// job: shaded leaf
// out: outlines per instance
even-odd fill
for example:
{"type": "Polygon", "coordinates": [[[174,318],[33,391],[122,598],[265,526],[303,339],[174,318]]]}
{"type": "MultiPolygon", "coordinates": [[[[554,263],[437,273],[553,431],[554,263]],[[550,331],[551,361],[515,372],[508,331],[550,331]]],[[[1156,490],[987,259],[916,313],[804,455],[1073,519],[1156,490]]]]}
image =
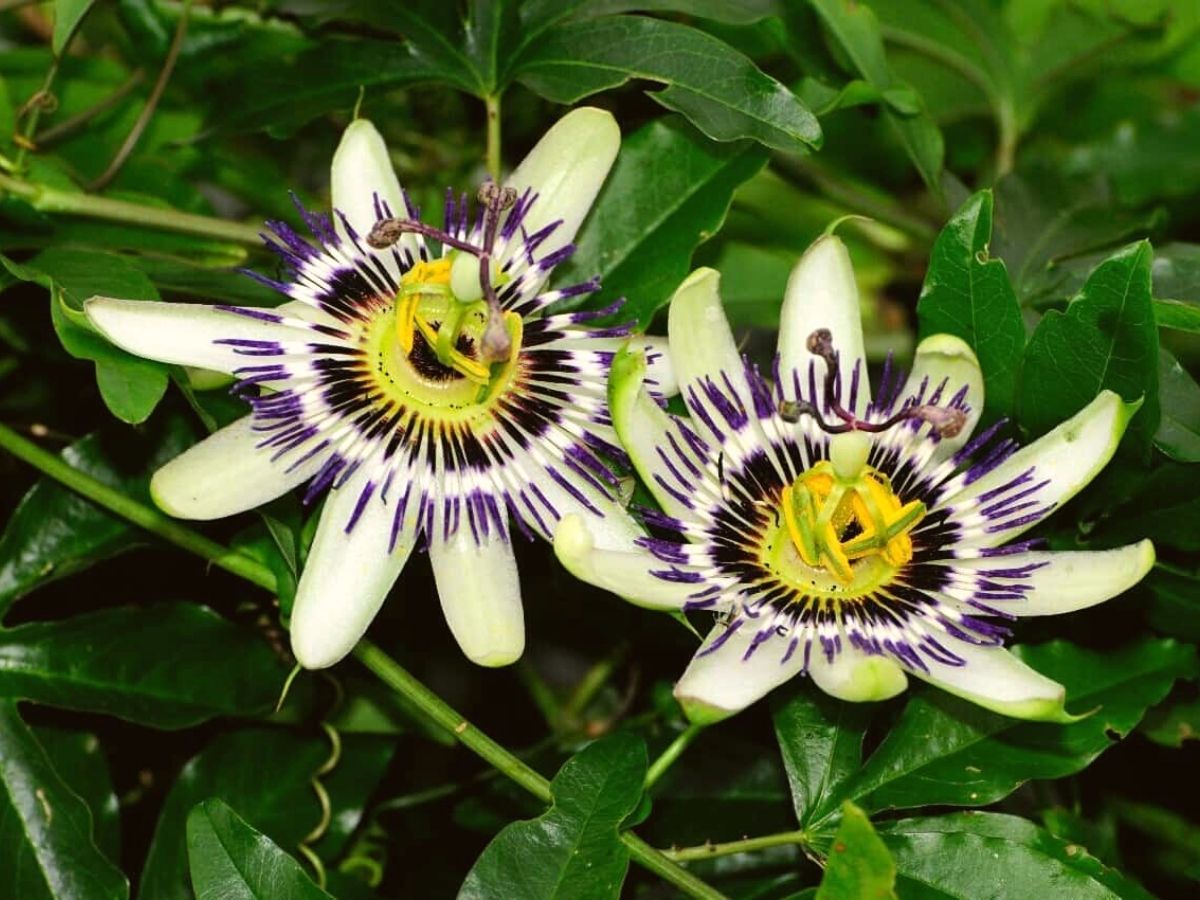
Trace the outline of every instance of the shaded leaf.
{"type": "MultiPolygon", "coordinates": [[[[310,780],[329,758],[331,745],[324,737],[304,736],[284,729],[255,727],[220,734],[185,765],[172,786],[161,811],[139,884],[137,896],[151,900],[190,900],[185,822],[194,805],[216,796],[238,809],[247,822],[282,847],[294,847],[320,822],[321,810],[310,780]]],[[[333,772],[321,778],[331,799],[330,830],[314,848],[327,863],[341,852],[350,833],[358,824],[365,802],[380,780],[396,745],[390,738],[345,735],[341,760],[333,772]]]]}
{"type": "Polygon", "coordinates": [[[1141,241],[1120,250],[1096,268],[1063,313],[1053,309],[1045,315],[1032,336],[1022,365],[1019,409],[1022,424],[1035,435],[1042,434],[1084,407],[1103,389],[1114,390],[1127,401],[1144,400],[1130,430],[1149,439],[1159,422],[1158,380],[1158,337],[1151,305],[1150,269],[1152,254],[1149,244],[1141,241]]]}
{"type": "Polygon", "coordinates": [[[1019,305],[1003,261],[988,256],[992,228],[993,197],[989,190],[974,195],[951,219],[936,240],[918,305],[921,339],[937,333],[947,333],[960,337],[974,349],[979,359],[985,382],[985,405],[996,415],[1011,413],[1025,339],[1025,330],[1019,305]]]}
{"type": "Polygon", "coordinates": [[[615,165],[589,217],[570,262],[555,273],[557,285],[574,284],[599,275],[602,291],[587,300],[589,305],[602,308],[620,297],[627,298],[619,318],[634,318],[644,327],[688,274],[694,249],[720,228],[735,189],[764,164],[767,154],[753,144],[713,145],[680,120],[674,117],[650,123],[625,140],[615,165]]]}
{"type": "Polygon", "coordinates": [[[906,819],[881,826],[878,833],[893,856],[900,878],[898,883],[905,898],[976,898],[985,884],[987,896],[1002,900],[1026,900],[1030,897],[1045,896],[1075,900],[1110,900],[1115,897],[1149,900],[1151,895],[1087,853],[1083,847],[1057,838],[1023,818],[995,813],[963,812],[941,816],[906,819]]]}
{"type": "Polygon", "coordinates": [[[71,790],[87,804],[91,816],[93,837],[98,847],[109,860],[119,860],[121,847],[120,806],[115,792],[106,754],[97,736],[89,732],[48,726],[35,726],[32,730],[54,768],[67,783],[71,790]]]}
{"type": "Polygon", "coordinates": [[[566,762],[552,783],[553,806],[538,819],[510,824],[491,842],[469,872],[458,895],[461,900],[480,898],[570,898],[583,900],[618,897],[629,863],[628,851],[619,839],[618,826],[638,806],[647,765],[645,746],[638,737],[622,731],[594,742],[566,762]]]}
{"type": "MultiPolygon", "coordinates": [[[[15,600],[39,586],[83,570],[96,563],[145,542],[146,536],[123,519],[106,511],[52,480],[42,479],[27,492],[8,521],[0,541],[0,617],[15,600]]],[[[192,443],[192,431],[178,418],[172,416],[159,425],[137,432],[124,429],[118,440],[112,431],[91,434],[64,449],[61,455],[73,467],[135,499],[149,502],[149,482],[152,472],[192,443]]]]}
{"type": "Polygon", "coordinates": [[[54,25],[51,44],[53,51],[56,55],[61,54],[67,43],[80,23],[97,0],[54,0],[54,25]]]}
{"type": "Polygon", "coordinates": [[[847,801],[843,806],[841,822],[830,847],[822,880],[814,900],[842,900],[847,897],[862,900],[895,900],[896,869],[887,848],[876,833],[869,819],[863,811],[847,801]]]}
{"type": "Polygon", "coordinates": [[[1027,722],[995,714],[940,692],[927,691],[911,697],[896,724],[859,772],[827,801],[821,815],[831,816],[842,799],[852,799],[869,811],[939,804],[982,806],[1006,796],[1025,781],[1037,778],[1057,778],[1079,771],[1136,726],[1147,708],[1164,698],[1177,677],[1194,675],[1197,663],[1194,648],[1168,640],[1145,639],[1116,651],[1094,652],[1063,642],[1016,648],[1018,655],[1035,669],[1067,686],[1068,705],[1077,710],[1098,709],[1094,714],[1067,725],[1027,722]]]}
{"type": "Polygon", "coordinates": [[[1200,740],[1200,696],[1187,699],[1172,697],[1162,704],[1149,711],[1139,729],[1141,733],[1157,743],[1174,748],[1180,748],[1188,741],[1200,740]]]}
{"type": "Polygon", "coordinates": [[[187,602],[145,608],[120,607],[82,614],[66,620],[30,623],[0,632],[0,696],[31,700],[46,705],[102,713],[161,728],[186,727],[219,715],[251,715],[269,710],[283,682],[283,667],[263,638],[252,631],[229,622],[208,609],[187,602]]]}
{"type": "Polygon", "coordinates": [[[861,761],[863,741],[871,711],[867,705],[844,702],[805,686],[785,702],[777,705],[773,716],[776,736],[782,754],[797,818],[802,827],[810,825],[818,811],[827,807],[827,799],[841,790],[846,780],[858,770],[861,761]]]}
{"type": "Polygon", "coordinates": [[[1154,445],[1176,461],[1192,463],[1200,462],[1200,386],[1168,350],[1160,349],[1158,375],[1161,416],[1157,430],[1154,435],[1154,445]]]}
{"type": "Polygon", "coordinates": [[[717,38],[683,24],[637,16],[615,16],[569,23],[550,29],[513,66],[517,80],[556,103],[570,103],[637,78],[666,85],[649,95],[663,106],[681,113],[709,137],[722,142],[749,137],[773,148],[798,152],[819,145],[822,136],[815,117],[798,98],[777,81],[759,70],[752,61],[717,38]]]}
{"type": "Polygon", "coordinates": [[[108,898],[128,898],[130,889],[124,875],[104,857],[93,840],[91,816],[85,803],[66,785],[29,729],[21,719],[14,701],[4,700],[0,702],[0,782],[5,790],[0,791],[0,864],[6,895],[23,900],[54,900],[67,897],[108,898]]]}
{"type": "Polygon", "coordinates": [[[287,854],[268,838],[251,827],[219,799],[213,798],[198,804],[189,815],[187,823],[188,851],[192,883],[198,900],[268,900],[285,897],[300,900],[331,897],[309,878],[296,860],[287,854]]]}

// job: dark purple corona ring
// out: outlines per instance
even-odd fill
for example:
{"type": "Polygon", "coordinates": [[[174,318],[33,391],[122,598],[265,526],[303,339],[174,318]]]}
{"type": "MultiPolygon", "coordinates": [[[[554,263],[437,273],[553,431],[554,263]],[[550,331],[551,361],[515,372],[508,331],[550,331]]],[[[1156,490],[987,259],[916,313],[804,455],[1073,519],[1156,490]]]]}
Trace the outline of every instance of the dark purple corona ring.
{"type": "MultiPolygon", "coordinates": [[[[616,156],[620,135],[609,114],[583,108],[563,117],[502,186],[487,183],[476,197],[448,195],[441,227],[425,223],[390,169],[383,141],[370,123],[359,120],[347,129],[332,165],[333,217],[300,211],[311,239],[276,221],[265,240],[283,261],[284,277],[251,276],[289,298],[277,309],[149,303],[95,297],[87,306],[89,318],[116,344],[146,357],[229,373],[251,413],[169,463],[154,476],[153,495],[164,510],[185,518],[214,518],[242,511],[302,485],[307,501],[326,500],[297,596],[291,625],[293,648],[304,666],[327,666],[346,654],[368,625],[414,547],[428,548],[448,624],[469,658],[485,665],[502,665],[519,657],[524,645],[523,615],[511,540],[515,532],[548,538],[565,514],[583,515],[622,546],[641,532],[623,520],[612,463],[624,462],[607,409],[606,382],[613,355],[628,341],[628,326],[592,327],[593,320],[617,313],[620,303],[589,312],[572,311],[567,302],[597,290],[597,280],[548,290],[551,271],[572,255],[574,236],[616,156]]],[[[652,355],[669,390],[669,366],[649,338],[638,341],[652,355]]]]}

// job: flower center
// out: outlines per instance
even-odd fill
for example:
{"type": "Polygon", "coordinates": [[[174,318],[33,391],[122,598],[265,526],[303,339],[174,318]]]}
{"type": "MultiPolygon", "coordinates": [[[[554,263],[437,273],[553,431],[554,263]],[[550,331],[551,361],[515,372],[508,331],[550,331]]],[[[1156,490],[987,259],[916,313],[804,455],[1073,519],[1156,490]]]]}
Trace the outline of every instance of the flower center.
{"type": "Polygon", "coordinates": [[[868,437],[860,432],[851,432],[831,439],[831,459],[818,463],[781,491],[780,504],[783,522],[770,551],[771,561],[809,593],[862,594],[887,578],[912,559],[913,545],[909,533],[925,516],[926,508],[920,500],[902,504],[885,475],[865,463],[870,446],[868,437]]]}
{"type": "Polygon", "coordinates": [[[517,313],[504,312],[501,322],[509,338],[507,358],[490,362],[481,358],[480,349],[487,338],[490,306],[480,297],[461,298],[454,292],[457,253],[451,253],[438,260],[418,262],[402,276],[391,314],[381,316],[366,338],[378,361],[376,368],[377,382],[385,393],[403,402],[415,402],[431,411],[475,408],[487,403],[504,390],[516,371],[524,322],[517,313]]]}

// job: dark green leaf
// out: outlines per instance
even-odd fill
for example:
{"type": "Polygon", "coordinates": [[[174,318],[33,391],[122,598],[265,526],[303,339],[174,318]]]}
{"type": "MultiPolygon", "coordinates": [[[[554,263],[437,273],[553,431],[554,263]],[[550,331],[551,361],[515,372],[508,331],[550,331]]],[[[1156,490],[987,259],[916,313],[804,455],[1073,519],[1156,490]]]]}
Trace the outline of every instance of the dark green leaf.
{"type": "Polygon", "coordinates": [[[968,899],[980,897],[982,891],[995,900],[1024,900],[1039,896],[1079,900],[1111,900],[1115,897],[1150,900],[1150,895],[1087,853],[1083,847],[1059,839],[1028,821],[1015,816],[976,812],[962,812],[943,816],[905,819],[879,827],[880,837],[893,855],[900,878],[898,883],[904,898],[968,899]]]}
{"type": "Polygon", "coordinates": [[[1069,707],[1082,711],[1098,709],[1094,714],[1071,724],[1030,723],[998,715],[940,692],[927,691],[910,698],[900,719],[858,774],[833,795],[822,811],[827,818],[842,799],[851,798],[868,810],[907,808],[936,804],[982,806],[996,801],[1030,778],[1058,778],[1081,770],[1139,722],[1146,709],[1162,699],[1176,679],[1196,672],[1195,649],[1169,640],[1142,640],[1119,650],[1099,653],[1060,642],[1016,649],[1023,661],[1066,686],[1069,707]]]}
{"type": "MultiPolygon", "coordinates": [[[[904,87],[892,74],[886,58],[879,23],[873,11],[867,5],[846,3],[842,0],[809,0],[832,40],[844,51],[856,73],[883,95],[904,87]]],[[[931,191],[939,195],[944,153],[944,142],[940,131],[927,112],[902,115],[889,105],[884,105],[883,113],[895,130],[922,178],[931,191]]]]}
{"type": "Polygon", "coordinates": [[[620,732],[593,743],[566,762],[552,783],[553,806],[536,820],[512,823],[490,843],[468,874],[459,894],[460,900],[523,898],[527,900],[554,898],[581,900],[618,897],[628,867],[629,855],[618,834],[619,825],[638,806],[646,771],[646,754],[643,742],[632,734],[620,732]]]}
{"type": "Polygon", "coordinates": [[[85,803],[65,784],[10,700],[0,701],[0,781],[4,789],[0,794],[0,866],[6,895],[23,900],[55,900],[68,897],[105,898],[128,898],[130,889],[124,875],[103,856],[92,839],[92,818],[85,803]]]}
{"type": "Polygon", "coordinates": [[[1174,460],[1191,463],[1200,462],[1200,386],[1183,368],[1169,351],[1163,348],[1160,352],[1158,374],[1161,417],[1154,439],[1155,445],[1174,460]]]}
{"type": "Polygon", "coordinates": [[[1200,484],[1194,465],[1167,463],[1136,479],[1132,486],[1132,493],[1095,526],[1093,536],[1108,545],[1123,543],[1148,537],[1160,545],[1191,552],[1200,550],[1200,484]]]}
{"type": "MultiPolygon", "coordinates": [[[[190,809],[203,800],[216,795],[237,808],[251,825],[282,847],[293,848],[319,823],[322,812],[310,780],[330,757],[329,740],[274,728],[247,728],[219,735],[183,767],[163,805],[139,885],[138,896],[150,900],[189,900],[185,824],[190,809]]],[[[341,760],[333,772],[321,778],[331,799],[330,830],[315,848],[327,863],[341,853],[349,834],[357,825],[368,797],[382,776],[396,744],[390,738],[345,735],[341,760]]]]}
{"type": "Polygon", "coordinates": [[[233,624],[205,608],[184,602],[142,609],[122,607],[78,615],[67,620],[31,623],[0,632],[0,696],[26,699],[52,706],[98,712],[162,728],[186,727],[219,715],[251,715],[267,711],[278,696],[285,672],[265,640],[251,630],[233,624]]]}
{"type": "Polygon", "coordinates": [[[548,99],[568,104],[636,78],[662,83],[666,87],[650,94],[658,103],[683,114],[712,139],[723,141],[750,138],[774,148],[798,152],[819,145],[822,136],[815,117],[795,95],[756,67],[753,62],[718,39],[683,24],[636,16],[616,16],[564,24],[547,31],[514,65],[516,78],[548,99]]]}
{"type": "Polygon", "coordinates": [[[120,806],[114,788],[107,758],[99,739],[92,733],[48,726],[36,726],[33,730],[52,765],[76,795],[85,801],[91,815],[93,836],[98,847],[109,860],[119,860],[121,847],[120,806]]]}
{"type": "Polygon", "coordinates": [[[797,819],[802,827],[812,823],[817,812],[827,807],[827,799],[841,790],[845,781],[857,771],[861,761],[863,739],[870,716],[869,706],[842,702],[805,686],[774,711],[774,726],[787,774],[797,819]]]}
{"type": "Polygon", "coordinates": [[[988,256],[992,227],[993,197],[989,190],[976,194],[953,216],[936,240],[918,305],[921,338],[938,333],[947,333],[963,338],[975,351],[982,367],[985,383],[985,404],[996,415],[1011,414],[1017,377],[1025,342],[1025,331],[1020,309],[1003,261],[988,256]]]}
{"type": "Polygon", "coordinates": [[[853,804],[847,802],[843,805],[841,822],[829,850],[824,874],[814,900],[841,900],[851,898],[858,900],[895,900],[896,869],[887,848],[876,833],[865,813],[853,804]]]}
{"type": "MultiPolygon", "coordinates": [[[[145,536],[118,516],[103,510],[58,483],[45,479],[32,486],[10,517],[0,541],[0,617],[7,611],[12,602],[41,585],[88,568],[96,562],[122,552],[146,541],[145,536]]],[[[154,470],[192,444],[193,432],[178,418],[172,417],[145,430],[114,429],[89,435],[63,450],[61,455],[73,467],[137,500],[149,502],[149,479],[154,470]]]]}
{"type": "Polygon", "coordinates": [[[212,798],[197,805],[189,815],[187,823],[188,852],[192,883],[198,900],[269,900],[286,897],[301,900],[331,897],[307,876],[297,861],[264,835],[251,827],[220,799],[212,798]]]}
{"type": "Polygon", "coordinates": [[[513,51],[518,45],[519,29],[517,0],[469,0],[466,34],[466,47],[482,77],[482,89],[487,93],[492,94],[503,88],[507,81],[507,72],[513,51]]]}
{"type": "Polygon", "coordinates": [[[1138,731],[1157,743],[1174,748],[1180,748],[1188,741],[1200,740],[1200,697],[1185,698],[1171,697],[1164,703],[1148,712],[1138,731]]]}
{"type": "MultiPolygon", "coordinates": [[[[1156,566],[1142,584],[1152,597],[1147,610],[1147,619],[1156,630],[1163,634],[1200,643],[1200,577],[1183,571],[1169,570],[1162,566],[1156,566]]],[[[1190,512],[1196,517],[1195,507],[1200,507],[1200,499],[1193,497],[1190,512]]],[[[1190,543],[1196,545],[1197,541],[1193,534],[1190,543]]],[[[1168,517],[1171,511],[1167,510],[1168,517]]]]}
{"type": "Polygon", "coordinates": [[[572,284],[600,275],[602,292],[588,300],[590,305],[605,306],[621,297],[628,298],[620,317],[635,318],[644,327],[687,275],[694,249],[720,227],[735,189],[764,165],[765,153],[753,144],[713,145],[677,118],[652,122],[625,140],[618,159],[592,211],[569,264],[556,273],[556,284],[572,284]]]}
{"type": "Polygon", "coordinates": [[[1122,249],[1096,268],[1064,312],[1050,310],[1040,322],[1029,343],[1022,368],[1019,406],[1021,423],[1034,434],[1042,434],[1084,407],[1103,389],[1112,389],[1128,401],[1144,401],[1131,429],[1148,440],[1158,426],[1158,336],[1151,306],[1150,268],[1153,253],[1148,243],[1140,242],[1122,249]]]}

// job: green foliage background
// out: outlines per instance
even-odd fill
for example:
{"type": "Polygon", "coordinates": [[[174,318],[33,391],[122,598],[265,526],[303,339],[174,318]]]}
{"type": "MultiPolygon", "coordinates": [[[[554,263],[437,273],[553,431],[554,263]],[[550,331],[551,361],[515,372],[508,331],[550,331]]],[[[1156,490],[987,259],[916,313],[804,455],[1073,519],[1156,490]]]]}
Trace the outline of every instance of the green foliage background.
{"type": "Polygon", "coordinates": [[[1200,888],[1200,823],[1188,794],[1199,760],[1196,644],[1200,637],[1200,291],[1200,9],[1192,0],[271,0],[251,4],[122,0],[0,3],[0,448],[0,740],[0,896],[26,898],[347,897],[590,898],[613,897],[1189,897],[1200,888]],[[799,683],[703,734],[687,730],[669,690],[696,644],[688,630],[569,580],[544,544],[519,546],[531,644],[524,661],[507,671],[476,670],[461,658],[443,624],[427,566],[411,564],[370,634],[375,644],[326,675],[302,674],[275,711],[290,664],[281,622],[306,551],[312,513],[291,499],[193,532],[152,513],[146,487],[153,468],[238,412],[237,402],[173,369],[116,351],[86,327],[79,304],[90,295],[271,305],[279,299],[235,269],[275,270],[256,235],[264,218],[298,219],[288,191],[311,207],[326,207],[331,151],[356,108],[384,131],[403,183],[436,220],[444,187],[479,183],[489,156],[510,167],[567,105],[586,100],[616,113],[624,148],[561,281],[603,276],[600,306],[619,296],[650,331],[675,285],[697,263],[719,268],[729,316],[751,355],[770,353],[787,271],[809,242],[840,215],[861,282],[870,356],[910,353],[916,336],[948,330],[973,344],[986,371],[989,419],[1004,417],[1026,439],[1044,432],[1106,387],[1143,404],[1113,465],[1040,531],[1054,546],[1099,548],[1151,536],[1160,561],[1142,585],[1098,609],[1020,626],[1022,658],[1068,687],[1071,709],[1097,712],[1067,726],[1015,722],[919,687],[883,705],[842,705],[799,683]]]}

